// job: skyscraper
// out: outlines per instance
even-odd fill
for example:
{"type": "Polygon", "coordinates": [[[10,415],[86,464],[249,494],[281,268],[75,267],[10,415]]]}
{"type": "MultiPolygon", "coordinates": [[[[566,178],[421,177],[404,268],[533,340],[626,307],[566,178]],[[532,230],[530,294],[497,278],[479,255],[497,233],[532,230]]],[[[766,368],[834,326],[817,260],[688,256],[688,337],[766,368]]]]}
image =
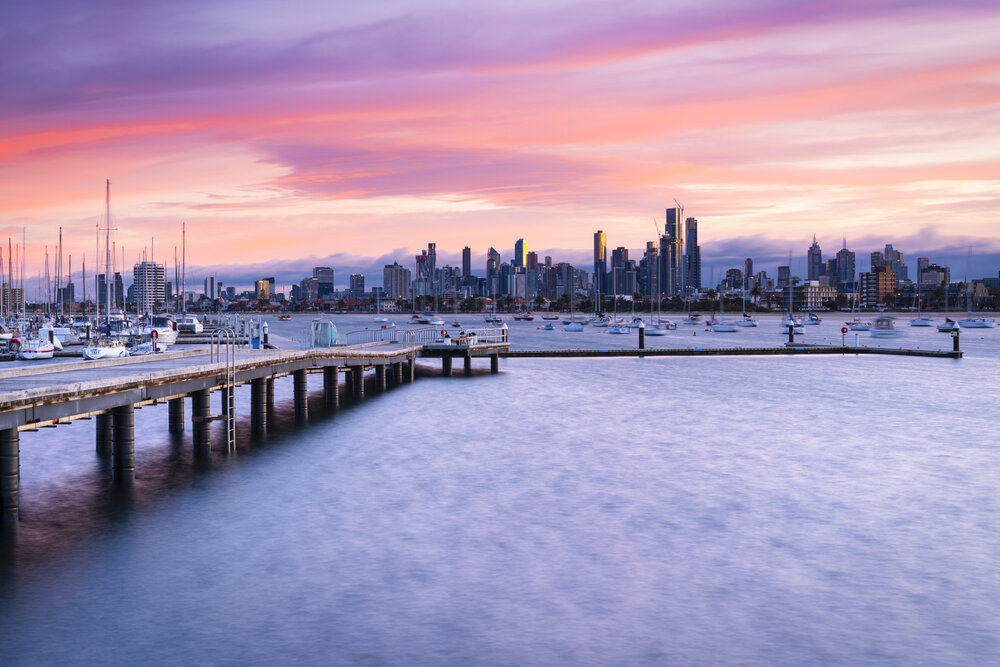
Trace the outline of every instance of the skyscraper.
{"type": "Polygon", "coordinates": [[[660,248],[661,256],[660,276],[663,292],[668,296],[682,295],[684,279],[683,244],[683,237],[682,208],[666,208],[666,222],[660,248]]]}
{"type": "Polygon", "coordinates": [[[687,250],[684,260],[684,269],[685,277],[684,282],[687,290],[700,290],[702,285],[701,271],[700,247],[698,244],[698,220],[692,216],[686,219],[686,246],[687,250]]]}
{"type": "Polygon", "coordinates": [[[352,297],[357,298],[363,297],[365,293],[365,278],[363,274],[350,274],[350,293],[352,297]]]}
{"type": "Polygon", "coordinates": [[[526,267],[526,256],[528,251],[526,242],[522,239],[518,239],[515,243],[515,255],[513,263],[515,267],[523,269],[526,267]]]}
{"type": "Polygon", "coordinates": [[[395,299],[407,297],[409,295],[410,281],[410,270],[395,262],[391,265],[385,265],[383,271],[383,279],[384,293],[386,297],[395,299]]]}
{"type": "Polygon", "coordinates": [[[463,248],[462,255],[462,276],[467,277],[471,276],[471,248],[467,246],[463,248]]]}
{"type": "Polygon", "coordinates": [[[606,241],[605,233],[601,230],[597,230],[594,234],[594,268],[593,283],[595,294],[603,294],[607,292],[606,278],[607,272],[606,241]]]}
{"type": "Polygon", "coordinates": [[[316,298],[327,298],[332,294],[334,282],[334,270],[330,267],[313,267],[313,276],[316,280],[316,298]]]}
{"type": "Polygon", "coordinates": [[[908,280],[908,271],[906,266],[903,262],[903,253],[894,249],[892,244],[886,244],[884,254],[885,263],[893,273],[897,280],[905,281],[908,280]]]}
{"type": "Polygon", "coordinates": [[[500,287],[499,280],[499,270],[501,259],[500,253],[490,246],[487,255],[486,271],[487,283],[487,289],[490,295],[498,293],[500,287]]]}
{"type": "Polygon", "coordinates": [[[144,261],[133,266],[133,285],[135,286],[136,302],[139,308],[144,312],[153,312],[155,307],[165,302],[164,281],[164,269],[163,265],[148,261],[144,261]]]}
{"type": "Polygon", "coordinates": [[[751,289],[750,281],[752,280],[753,272],[753,262],[752,258],[746,258],[744,264],[743,283],[742,288],[745,292],[751,289]]]}
{"type": "Polygon", "coordinates": [[[807,272],[808,280],[818,280],[823,273],[824,267],[822,257],[822,252],[814,233],[813,242],[807,253],[807,272]]]}
{"type": "Polygon", "coordinates": [[[856,273],[855,266],[855,253],[846,249],[846,238],[845,236],[843,248],[836,254],[837,264],[837,288],[841,291],[854,291],[854,286],[856,273]]]}

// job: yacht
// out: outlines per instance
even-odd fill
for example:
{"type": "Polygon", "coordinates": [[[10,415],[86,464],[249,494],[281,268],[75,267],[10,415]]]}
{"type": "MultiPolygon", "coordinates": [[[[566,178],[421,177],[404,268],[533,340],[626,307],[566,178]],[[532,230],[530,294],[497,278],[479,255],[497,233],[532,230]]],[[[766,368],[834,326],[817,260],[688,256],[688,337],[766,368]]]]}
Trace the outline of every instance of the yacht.
{"type": "Polygon", "coordinates": [[[152,332],[155,331],[158,345],[167,346],[174,344],[177,338],[177,332],[174,326],[174,321],[172,317],[168,315],[154,315],[150,317],[149,324],[141,329],[141,334],[152,337],[152,332]]]}
{"type": "Polygon", "coordinates": [[[781,331],[788,334],[789,329],[792,329],[793,333],[798,334],[804,333],[804,327],[802,323],[796,320],[793,316],[789,315],[786,321],[782,324],[781,331]]]}
{"type": "Polygon", "coordinates": [[[737,332],[739,331],[739,327],[736,322],[725,320],[713,320],[711,326],[712,332],[721,332],[726,333],[737,332]]]}
{"type": "Polygon", "coordinates": [[[926,317],[920,316],[910,321],[910,326],[927,327],[934,326],[934,320],[926,317]]]}
{"type": "Polygon", "coordinates": [[[579,322],[566,322],[563,326],[563,331],[572,332],[583,332],[584,328],[583,324],[579,322]]]}
{"type": "Polygon", "coordinates": [[[845,323],[849,330],[856,331],[870,331],[873,326],[873,321],[858,318],[855,318],[845,323]]]}
{"type": "Polygon", "coordinates": [[[178,332],[182,332],[196,334],[200,334],[204,332],[204,327],[201,321],[194,315],[183,315],[176,321],[176,328],[178,332]]]}
{"type": "Polygon", "coordinates": [[[47,337],[31,336],[20,341],[20,346],[18,352],[18,357],[23,360],[30,360],[49,359],[53,358],[58,343],[55,341],[50,342],[47,337]]]}
{"type": "Polygon", "coordinates": [[[807,318],[804,322],[805,325],[818,325],[822,322],[821,318],[814,313],[810,311],[807,318]]]}
{"type": "Polygon", "coordinates": [[[949,318],[946,318],[945,321],[937,325],[938,331],[948,333],[961,330],[960,329],[959,323],[949,318]]]}
{"type": "Polygon", "coordinates": [[[129,350],[122,341],[117,338],[95,338],[89,342],[83,351],[83,358],[89,360],[95,360],[107,358],[118,358],[130,356],[129,350]]]}
{"type": "Polygon", "coordinates": [[[877,338],[892,338],[901,336],[903,332],[894,328],[894,318],[890,316],[881,316],[876,319],[870,335],[877,338]]]}
{"type": "Polygon", "coordinates": [[[989,319],[978,316],[970,312],[966,318],[958,320],[958,324],[963,328],[994,328],[996,325],[994,320],[989,319]]]}

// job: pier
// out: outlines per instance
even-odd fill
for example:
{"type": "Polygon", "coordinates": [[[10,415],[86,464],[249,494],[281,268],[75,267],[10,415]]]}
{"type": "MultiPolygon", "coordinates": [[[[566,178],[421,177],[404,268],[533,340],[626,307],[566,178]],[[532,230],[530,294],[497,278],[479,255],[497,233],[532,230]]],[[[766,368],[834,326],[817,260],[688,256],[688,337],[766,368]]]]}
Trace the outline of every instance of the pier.
{"type": "Polygon", "coordinates": [[[341,388],[357,397],[364,397],[366,373],[374,376],[374,391],[386,391],[390,386],[414,382],[416,358],[429,357],[441,360],[443,376],[450,376],[453,362],[461,359],[466,374],[471,374],[473,358],[489,358],[491,372],[499,373],[499,354],[508,350],[506,329],[474,331],[462,336],[438,338],[425,331],[407,332],[404,340],[374,340],[354,345],[295,351],[237,349],[232,338],[217,337],[210,348],[167,352],[151,356],[81,362],[66,362],[0,370],[0,526],[6,531],[15,530],[18,522],[21,434],[80,420],[95,421],[95,450],[109,460],[116,484],[129,484],[135,477],[135,446],[134,409],[166,403],[169,407],[165,425],[174,434],[186,429],[185,404],[189,405],[193,447],[197,454],[206,454],[212,446],[212,421],[225,422],[225,448],[235,449],[235,391],[250,384],[250,425],[252,433],[266,433],[274,399],[273,380],[292,375],[295,417],[308,417],[308,375],[322,375],[324,402],[331,407],[339,406],[341,388]],[[213,415],[211,393],[219,392],[221,409],[213,415]]]}
{"type": "Polygon", "coordinates": [[[754,356],[787,355],[852,355],[863,354],[942,358],[961,358],[964,353],[960,350],[949,351],[939,350],[922,350],[918,349],[812,345],[790,345],[783,347],[751,348],[713,348],[709,347],[675,348],[575,349],[551,350],[507,350],[498,355],[504,358],[564,358],[609,357],[701,356],[754,356]]]}

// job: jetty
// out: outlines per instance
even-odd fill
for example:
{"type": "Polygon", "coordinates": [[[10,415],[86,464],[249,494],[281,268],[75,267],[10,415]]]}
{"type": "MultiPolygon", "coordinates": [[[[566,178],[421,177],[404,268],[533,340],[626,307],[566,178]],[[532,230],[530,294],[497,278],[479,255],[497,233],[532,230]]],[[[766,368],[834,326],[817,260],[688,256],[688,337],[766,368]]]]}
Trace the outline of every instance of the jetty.
{"type": "Polygon", "coordinates": [[[173,351],[140,357],[75,362],[66,361],[0,370],[0,527],[9,532],[18,526],[21,434],[80,420],[94,420],[96,453],[109,459],[116,484],[132,483],[135,476],[135,443],[134,410],[164,403],[168,405],[167,427],[171,433],[181,433],[186,429],[185,403],[189,404],[194,453],[206,455],[211,447],[212,421],[224,422],[225,447],[234,450],[236,389],[249,384],[251,432],[267,432],[268,414],[274,407],[274,379],[291,375],[295,417],[306,418],[308,411],[308,376],[315,374],[323,377],[323,395],[327,407],[339,406],[342,384],[353,396],[364,397],[366,378],[373,376],[375,392],[414,381],[416,358],[427,357],[441,359],[442,375],[451,376],[453,361],[463,360],[465,374],[471,374],[473,359],[489,359],[491,373],[499,373],[499,355],[509,348],[506,328],[468,331],[457,337],[441,336],[437,330],[409,330],[400,334],[378,330],[357,332],[362,341],[346,345],[294,351],[242,348],[235,345],[235,338],[219,331],[208,348],[173,351]],[[213,415],[211,393],[219,392],[221,409],[213,415]]]}

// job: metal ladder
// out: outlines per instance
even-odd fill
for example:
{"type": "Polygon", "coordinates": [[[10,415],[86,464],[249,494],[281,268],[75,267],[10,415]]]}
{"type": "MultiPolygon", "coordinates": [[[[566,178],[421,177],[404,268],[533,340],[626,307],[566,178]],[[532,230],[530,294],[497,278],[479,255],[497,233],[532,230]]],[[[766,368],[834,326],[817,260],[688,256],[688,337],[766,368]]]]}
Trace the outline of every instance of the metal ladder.
{"type": "Polygon", "coordinates": [[[222,363],[224,354],[225,368],[225,378],[221,388],[222,394],[222,418],[226,420],[226,444],[229,451],[235,450],[236,443],[235,432],[235,357],[236,335],[234,330],[230,328],[220,328],[213,331],[210,338],[212,363],[222,363]]]}

